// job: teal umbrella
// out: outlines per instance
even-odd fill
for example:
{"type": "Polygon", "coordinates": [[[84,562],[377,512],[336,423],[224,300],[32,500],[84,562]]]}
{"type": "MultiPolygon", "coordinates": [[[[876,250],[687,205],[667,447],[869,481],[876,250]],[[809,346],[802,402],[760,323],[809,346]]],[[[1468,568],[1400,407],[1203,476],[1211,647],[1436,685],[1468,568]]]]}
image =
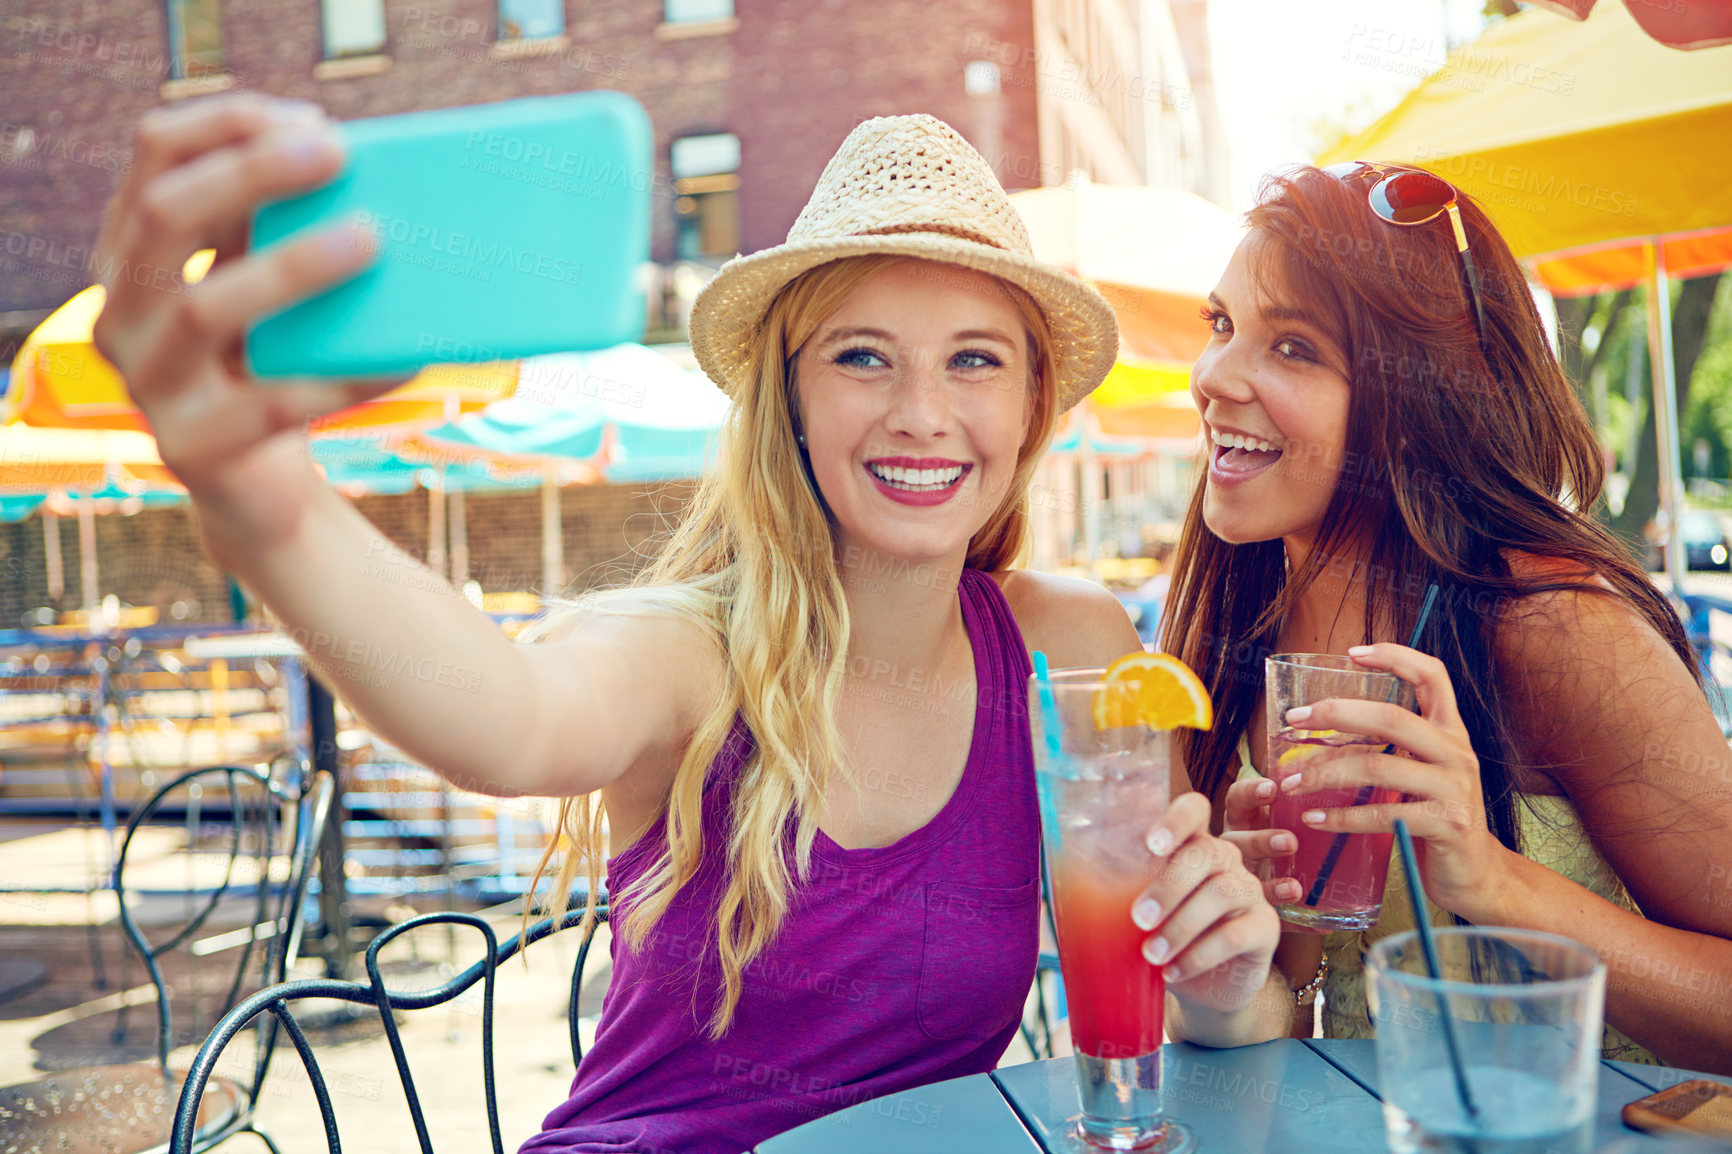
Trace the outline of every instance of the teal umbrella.
{"type": "Polygon", "coordinates": [[[0,523],[14,523],[25,520],[40,507],[46,498],[46,494],[18,493],[0,494],[0,523]]]}
{"type": "Polygon", "coordinates": [[[550,591],[562,586],[563,551],[557,486],[573,477],[622,483],[696,477],[713,455],[719,430],[730,403],[704,375],[682,368],[662,354],[638,344],[628,343],[595,352],[539,357],[521,361],[517,393],[478,412],[415,435],[403,447],[413,455],[459,462],[466,472],[494,461],[508,466],[539,468],[543,494],[543,582],[550,591]]]}
{"type": "MultiPolygon", "coordinates": [[[[1096,455],[1116,457],[1133,457],[1149,455],[1152,451],[1148,445],[1138,440],[1110,437],[1091,431],[1086,442],[1086,450],[1096,455]]],[[[1073,422],[1073,428],[1050,445],[1049,452],[1074,454],[1084,451],[1085,447],[1081,434],[1081,422],[1073,422]]]]}
{"type": "Polygon", "coordinates": [[[419,447],[436,451],[441,444],[465,456],[481,452],[512,462],[580,461],[596,465],[605,480],[617,482],[661,480],[698,476],[714,453],[719,431],[730,401],[703,374],[681,368],[662,353],[629,342],[605,350],[530,358],[522,362],[515,396],[418,435],[419,447]]]}

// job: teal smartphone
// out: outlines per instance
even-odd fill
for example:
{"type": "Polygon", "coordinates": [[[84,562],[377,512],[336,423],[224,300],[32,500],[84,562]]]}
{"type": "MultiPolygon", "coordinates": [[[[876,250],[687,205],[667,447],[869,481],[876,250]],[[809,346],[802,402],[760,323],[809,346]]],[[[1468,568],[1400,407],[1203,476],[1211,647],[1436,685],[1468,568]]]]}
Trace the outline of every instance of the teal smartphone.
{"type": "Polygon", "coordinates": [[[311,192],[259,206],[252,219],[251,246],[263,251],[304,231],[356,216],[380,243],[370,268],[329,290],[257,320],[247,331],[247,364],[258,378],[392,376],[412,373],[429,364],[486,361],[606,347],[641,336],[645,320],[653,162],[650,120],[640,104],[622,93],[606,91],[538,97],[342,122],[347,162],[333,182],[311,192]]]}

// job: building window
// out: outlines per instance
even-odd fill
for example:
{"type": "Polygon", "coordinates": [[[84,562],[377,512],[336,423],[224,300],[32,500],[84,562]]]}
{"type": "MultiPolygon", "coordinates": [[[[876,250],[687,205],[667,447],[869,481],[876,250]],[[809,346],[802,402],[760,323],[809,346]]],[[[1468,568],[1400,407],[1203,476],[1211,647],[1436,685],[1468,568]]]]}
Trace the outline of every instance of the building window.
{"type": "Polygon", "coordinates": [[[167,22],[169,37],[171,79],[194,79],[222,73],[225,65],[219,0],[167,0],[167,22]]]}
{"type": "Polygon", "coordinates": [[[386,33],[383,0],[322,0],[324,55],[327,60],[377,55],[385,51],[386,33]]]}
{"type": "Polygon", "coordinates": [[[734,15],[733,0],[665,0],[665,21],[670,24],[711,22],[731,19],[734,15]]]}
{"type": "Polygon", "coordinates": [[[671,144],[670,163],[676,191],[676,255],[681,260],[734,255],[740,248],[739,168],[741,153],[738,137],[730,132],[678,138],[671,144]]]}
{"type": "Polygon", "coordinates": [[[497,39],[501,41],[539,39],[561,35],[565,30],[563,0],[499,0],[499,30],[497,39]]]}

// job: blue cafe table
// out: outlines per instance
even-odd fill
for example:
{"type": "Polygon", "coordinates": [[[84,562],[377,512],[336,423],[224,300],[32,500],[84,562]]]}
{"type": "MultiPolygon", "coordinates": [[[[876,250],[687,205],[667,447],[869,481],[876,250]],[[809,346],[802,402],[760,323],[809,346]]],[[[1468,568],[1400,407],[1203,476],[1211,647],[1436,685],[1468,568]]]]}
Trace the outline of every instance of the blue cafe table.
{"type": "MultiPolygon", "coordinates": [[[[1194,1131],[1200,1154],[1249,1152],[1387,1154],[1372,1040],[1283,1040],[1219,1051],[1176,1042],[1164,1046],[1163,1093],[1169,1114],[1194,1131]]],[[[1068,1150],[1061,1137],[1078,1108],[1073,1060],[1069,1057],[1004,1068],[859,1103],[772,1138],[755,1147],[758,1154],[1036,1154],[1068,1150]]],[[[1624,1104],[1693,1077],[1714,1077],[1687,1071],[1617,1062],[1602,1062],[1592,1150],[1634,1154],[1679,1148],[1624,1126],[1619,1115],[1624,1104]]]]}

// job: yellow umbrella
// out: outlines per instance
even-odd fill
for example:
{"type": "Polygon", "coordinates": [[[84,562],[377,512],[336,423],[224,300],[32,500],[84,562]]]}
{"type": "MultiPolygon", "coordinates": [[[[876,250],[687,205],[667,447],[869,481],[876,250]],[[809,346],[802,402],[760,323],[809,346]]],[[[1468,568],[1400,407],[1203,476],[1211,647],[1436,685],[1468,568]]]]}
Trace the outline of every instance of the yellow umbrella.
{"type": "Polygon", "coordinates": [[[177,484],[176,478],[162,463],[152,436],[135,431],[41,428],[24,425],[0,426],[0,485],[40,489],[61,488],[100,488],[109,480],[177,484]]]}
{"type": "MultiPolygon", "coordinates": [[[[1732,63],[1732,46],[1677,53],[1647,37],[1624,5],[1600,4],[1586,22],[1572,23],[1533,9],[1500,21],[1472,43],[1451,53],[1442,69],[1421,83],[1387,116],[1317,161],[1324,165],[1353,159],[1417,163],[1450,179],[1483,205],[1518,256],[1527,259],[1537,279],[1560,296],[1645,283],[1663,505],[1675,527],[1682,501],[1668,282],[1671,275],[1699,275],[1732,266],[1732,63]]],[[[1676,588],[1683,576],[1682,544],[1673,532],[1665,557],[1676,588]]]]}
{"type": "Polygon", "coordinates": [[[1194,442],[1201,428],[1200,417],[1189,395],[1189,367],[1162,362],[1142,362],[1122,356],[1089,400],[1101,433],[1114,436],[1194,442]]]}
{"type": "Polygon", "coordinates": [[[1198,315],[1244,232],[1232,214],[1195,194],[1137,186],[1099,185],[1080,178],[1067,185],[1021,191],[1011,197],[1027,227],[1037,256],[1094,283],[1113,306],[1121,330],[1119,361],[1089,400],[1102,434],[1174,441],[1194,441],[1201,424],[1188,395],[1190,366],[1208,343],[1208,332],[1198,315]]]}
{"type": "MultiPolygon", "coordinates": [[[[117,372],[95,348],[90,337],[105,298],[104,287],[95,284],[81,291],[49,316],[23,343],[14,361],[1,423],[24,423],[41,427],[149,431],[142,415],[132,403],[117,372]]],[[[457,413],[476,410],[515,391],[518,371],[514,362],[432,366],[390,393],[313,422],[313,432],[444,421],[457,413]]],[[[187,283],[196,283],[208,269],[214,254],[208,249],[188,260],[184,272],[187,283]]]]}
{"type": "Polygon", "coordinates": [[[1668,237],[1665,264],[1676,272],[1709,271],[1732,263],[1732,76],[1732,46],[1680,54],[1649,39],[1622,4],[1600,4],[1586,22],[1573,23],[1533,9],[1499,21],[1473,42],[1451,53],[1446,64],[1368,129],[1318,159],[1321,165],[1356,159],[1415,163],[1437,172],[1480,201],[1519,257],[1536,259],[1536,271],[1548,288],[1565,293],[1596,285],[1641,283],[1645,278],[1644,243],[1668,237]]]}

